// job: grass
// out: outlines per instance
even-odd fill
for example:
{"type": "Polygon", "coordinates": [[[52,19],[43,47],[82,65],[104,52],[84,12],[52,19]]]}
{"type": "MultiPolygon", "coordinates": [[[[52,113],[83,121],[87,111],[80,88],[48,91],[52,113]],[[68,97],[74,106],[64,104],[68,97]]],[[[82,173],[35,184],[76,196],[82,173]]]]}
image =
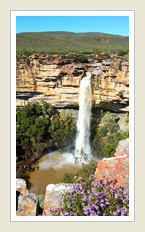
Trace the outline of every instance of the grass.
{"type": "Polygon", "coordinates": [[[23,53],[26,51],[28,51],[32,53],[67,53],[71,51],[74,52],[85,53],[95,53],[95,51],[101,51],[110,53],[115,52],[124,51],[128,51],[129,47],[129,37],[108,34],[102,33],[83,33],[61,32],[50,32],[36,33],[32,32],[34,33],[22,33],[16,34],[16,48],[17,52],[19,52],[23,53]]]}

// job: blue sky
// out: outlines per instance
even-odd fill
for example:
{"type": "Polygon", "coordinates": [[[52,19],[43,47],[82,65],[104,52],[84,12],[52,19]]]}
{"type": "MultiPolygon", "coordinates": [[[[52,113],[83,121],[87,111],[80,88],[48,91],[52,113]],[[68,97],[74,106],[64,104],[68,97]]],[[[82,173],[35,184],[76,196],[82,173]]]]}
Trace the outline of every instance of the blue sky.
{"type": "Polygon", "coordinates": [[[79,32],[99,32],[113,34],[127,36],[129,36],[129,16],[16,16],[16,33],[25,32],[34,32],[55,31],[60,31],[79,32]]]}

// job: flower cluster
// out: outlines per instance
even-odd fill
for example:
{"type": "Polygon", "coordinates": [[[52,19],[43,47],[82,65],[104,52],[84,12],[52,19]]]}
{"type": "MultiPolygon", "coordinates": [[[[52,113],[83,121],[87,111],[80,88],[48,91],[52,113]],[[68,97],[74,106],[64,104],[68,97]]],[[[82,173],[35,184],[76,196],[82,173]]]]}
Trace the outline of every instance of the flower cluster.
{"type": "Polygon", "coordinates": [[[60,208],[49,208],[53,215],[60,216],[128,216],[129,214],[129,192],[119,185],[114,185],[112,180],[105,179],[103,180],[99,180],[95,179],[95,176],[90,176],[89,178],[89,182],[87,183],[83,182],[82,178],[80,177],[76,177],[76,180],[71,189],[62,195],[58,200],[60,204],[60,208]]]}

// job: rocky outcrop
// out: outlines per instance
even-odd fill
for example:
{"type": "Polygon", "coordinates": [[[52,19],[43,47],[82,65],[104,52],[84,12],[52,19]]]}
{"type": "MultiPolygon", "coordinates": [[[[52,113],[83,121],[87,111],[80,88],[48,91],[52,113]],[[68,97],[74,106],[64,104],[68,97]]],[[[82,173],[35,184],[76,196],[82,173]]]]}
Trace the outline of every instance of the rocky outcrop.
{"type": "Polygon", "coordinates": [[[21,191],[21,189],[26,189],[26,181],[23,179],[16,179],[16,189],[17,191],[21,191]]]}
{"type": "Polygon", "coordinates": [[[115,157],[127,155],[129,154],[129,139],[125,139],[125,140],[120,141],[117,148],[116,147],[116,152],[115,155],[114,153],[115,157]]]}
{"type": "Polygon", "coordinates": [[[39,199],[40,201],[39,196],[33,193],[29,193],[28,189],[26,189],[26,185],[23,189],[22,186],[24,182],[25,184],[25,180],[21,179],[16,179],[16,183],[20,182],[22,183],[21,188],[17,188],[16,186],[16,216],[42,216],[40,215],[47,216],[52,216],[52,213],[53,209],[58,208],[60,208],[60,204],[58,200],[59,196],[60,198],[62,194],[70,189],[71,189],[72,184],[63,184],[65,183],[57,184],[49,184],[46,188],[45,196],[44,201],[44,208],[43,210],[40,206],[39,199]],[[21,189],[21,193],[20,191],[21,189]]]}
{"type": "Polygon", "coordinates": [[[96,172],[96,178],[98,179],[105,178],[103,177],[108,178],[113,180],[116,179],[116,183],[122,186],[126,189],[129,189],[129,139],[127,139],[119,142],[119,144],[116,150],[115,157],[107,158],[105,158],[97,163],[96,172]]]}
{"type": "Polygon", "coordinates": [[[33,193],[29,193],[28,189],[26,189],[26,181],[22,179],[16,179],[16,216],[36,216],[37,209],[37,205],[38,201],[37,196],[33,193]]]}
{"type": "Polygon", "coordinates": [[[54,55],[50,56],[46,55],[37,55],[37,54],[30,57],[20,56],[17,57],[16,82],[16,106],[24,106],[29,101],[37,100],[35,101],[45,100],[50,103],[54,106],[58,108],[78,108],[79,100],[79,91],[80,81],[83,77],[86,71],[92,72],[92,91],[93,95],[92,99],[93,107],[95,108],[100,107],[102,108],[119,112],[122,111],[129,111],[129,68],[128,57],[112,57],[111,59],[105,60],[101,57],[97,56],[98,57],[92,58],[88,57],[88,63],[83,63],[79,64],[75,63],[73,59],[70,59],[66,56],[54,55]]]}
{"type": "Polygon", "coordinates": [[[44,201],[44,212],[43,210],[44,216],[52,216],[52,213],[50,209],[56,208],[60,208],[60,203],[58,203],[58,198],[61,197],[62,193],[64,193],[64,192],[69,190],[71,188],[71,184],[67,184],[61,183],[63,184],[49,184],[46,189],[44,201]]]}

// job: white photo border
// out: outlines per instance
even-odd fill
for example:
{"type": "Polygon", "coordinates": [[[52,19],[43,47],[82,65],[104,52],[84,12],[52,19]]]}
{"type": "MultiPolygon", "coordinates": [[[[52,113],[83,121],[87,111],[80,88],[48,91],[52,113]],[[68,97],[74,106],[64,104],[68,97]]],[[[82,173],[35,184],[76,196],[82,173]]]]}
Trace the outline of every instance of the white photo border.
{"type": "Polygon", "coordinates": [[[107,222],[108,221],[116,222],[125,221],[127,222],[135,220],[135,187],[134,189],[135,183],[135,144],[134,135],[135,126],[134,122],[135,108],[135,93],[134,89],[135,77],[135,41],[135,22],[134,24],[135,16],[135,10],[103,11],[67,11],[17,11],[13,10],[15,11],[11,11],[11,51],[10,55],[11,61],[11,77],[10,81],[11,85],[11,156],[11,190],[11,207],[10,211],[11,217],[11,221],[40,221],[44,222],[53,221],[59,222],[60,221],[66,222],[77,221],[107,222]],[[129,16],[129,81],[129,108],[130,114],[129,119],[129,155],[130,153],[129,162],[129,216],[124,217],[116,216],[104,216],[100,217],[88,216],[70,216],[68,217],[64,216],[58,217],[60,216],[36,217],[38,216],[16,216],[16,16],[129,16]]]}

